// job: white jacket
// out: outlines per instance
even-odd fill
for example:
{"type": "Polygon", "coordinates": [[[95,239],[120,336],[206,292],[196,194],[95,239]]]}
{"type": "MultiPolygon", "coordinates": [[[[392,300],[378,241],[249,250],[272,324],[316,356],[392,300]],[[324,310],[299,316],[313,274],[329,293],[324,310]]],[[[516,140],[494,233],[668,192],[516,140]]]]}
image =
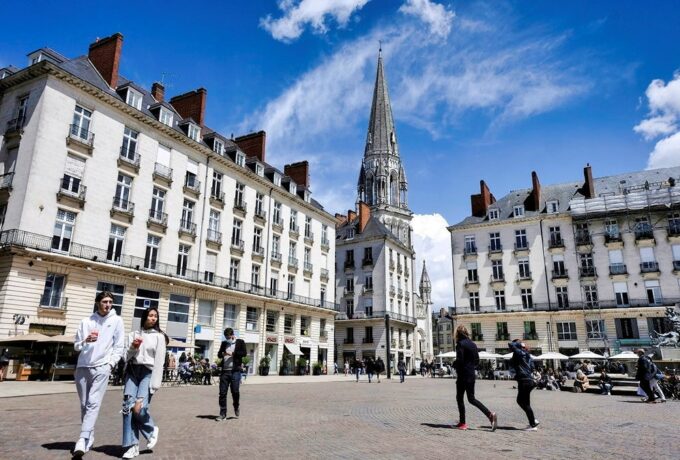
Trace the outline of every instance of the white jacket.
{"type": "Polygon", "coordinates": [[[135,336],[135,332],[130,333],[127,337],[126,344],[126,360],[134,364],[143,365],[152,370],[150,390],[152,394],[161,387],[165,359],[166,347],[165,336],[154,329],[150,329],[136,332],[141,335],[143,340],[139,348],[135,349],[132,345],[135,336]]]}
{"type": "Polygon", "coordinates": [[[115,310],[111,309],[109,313],[105,316],[101,316],[98,312],[94,312],[90,317],[82,320],[76,332],[74,344],[75,351],[80,352],[78,359],[77,367],[96,367],[108,364],[111,368],[115,367],[122,356],[124,351],[124,328],[122,319],[117,315],[115,310]],[[98,330],[99,333],[97,341],[88,343],[85,340],[92,330],[98,330]]]}

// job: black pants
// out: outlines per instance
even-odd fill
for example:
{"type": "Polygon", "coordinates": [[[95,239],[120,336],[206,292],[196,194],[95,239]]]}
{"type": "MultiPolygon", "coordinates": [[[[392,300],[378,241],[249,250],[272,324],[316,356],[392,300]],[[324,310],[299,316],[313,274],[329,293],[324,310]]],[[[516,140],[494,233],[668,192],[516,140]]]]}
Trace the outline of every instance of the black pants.
{"type": "Polygon", "coordinates": [[[237,371],[223,371],[220,377],[219,397],[220,415],[226,416],[227,412],[227,393],[230,387],[233,402],[233,406],[236,411],[239,407],[239,402],[240,394],[239,390],[240,384],[241,372],[237,371]]]}
{"type": "Polygon", "coordinates": [[[465,413],[464,396],[467,393],[468,402],[482,411],[487,418],[490,418],[491,413],[479,400],[475,399],[474,389],[475,387],[475,378],[471,379],[458,379],[456,382],[456,397],[459,413],[459,419],[460,423],[466,423],[465,413]]]}
{"type": "Polygon", "coordinates": [[[648,401],[653,401],[657,398],[655,393],[651,388],[650,381],[643,378],[639,381],[640,386],[645,393],[646,393],[648,397],[648,401]]]}
{"type": "Polygon", "coordinates": [[[525,412],[528,418],[529,423],[532,427],[536,425],[534,414],[530,404],[530,393],[534,388],[536,384],[532,381],[518,381],[518,388],[517,403],[525,412]]]}

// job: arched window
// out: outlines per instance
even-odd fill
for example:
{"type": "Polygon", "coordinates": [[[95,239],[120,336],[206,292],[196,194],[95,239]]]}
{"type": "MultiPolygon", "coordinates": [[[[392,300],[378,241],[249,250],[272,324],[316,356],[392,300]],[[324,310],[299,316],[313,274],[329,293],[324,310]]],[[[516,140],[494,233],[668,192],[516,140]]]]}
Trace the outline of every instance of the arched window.
{"type": "Polygon", "coordinates": [[[394,171],[390,176],[390,190],[389,203],[395,206],[399,204],[399,192],[398,185],[399,185],[397,176],[394,171]]]}

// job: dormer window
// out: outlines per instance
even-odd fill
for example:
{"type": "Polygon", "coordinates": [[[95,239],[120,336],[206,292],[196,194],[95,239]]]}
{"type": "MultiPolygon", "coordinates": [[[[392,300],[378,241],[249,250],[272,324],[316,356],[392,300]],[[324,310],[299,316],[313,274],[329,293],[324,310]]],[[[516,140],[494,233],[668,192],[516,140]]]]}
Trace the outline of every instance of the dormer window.
{"type": "Polygon", "coordinates": [[[347,238],[347,239],[351,239],[355,237],[355,229],[354,227],[350,227],[349,229],[348,227],[347,238]]]}
{"type": "Polygon", "coordinates": [[[187,136],[196,141],[199,141],[200,132],[200,128],[196,125],[192,123],[189,123],[187,129],[187,136]]]}
{"type": "Polygon", "coordinates": [[[159,121],[162,123],[168,126],[172,126],[173,124],[174,118],[173,113],[169,110],[163,107],[160,108],[159,121]]]}
{"type": "Polygon", "coordinates": [[[309,191],[307,190],[305,190],[304,193],[304,201],[306,202],[310,202],[311,198],[311,195],[309,191]]]}
{"type": "Polygon", "coordinates": [[[245,166],[245,155],[241,152],[237,151],[236,154],[235,159],[235,163],[240,166],[243,167],[245,166]]]}
{"type": "Polygon", "coordinates": [[[524,216],[524,212],[525,210],[523,205],[518,205],[513,207],[513,215],[515,218],[524,216]]]}
{"type": "Polygon", "coordinates": [[[216,138],[214,140],[213,147],[213,151],[220,155],[224,155],[224,143],[220,140],[216,138]]]}
{"type": "Polygon", "coordinates": [[[547,213],[554,214],[554,213],[558,213],[558,210],[559,202],[555,200],[551,201],[547,201],[547,213]]]}
{"type": "Polygon", "coordinates": [[[297,185],[293,182],[291,181],[289,184],[289,192],[292,194],[297,194],[297,185]]]}
{"type": "Polygon", "coordinates": [[[126,103],[131,106],[135,107],[136,109],[141,110],[142,99],[142,95],[138,92],[132,88],[128,88],[126,98],[126,103]]]}
{"type": "Polygon", "coordinates": [[[489,220],[497,220],[499,217],[499,210],[497,209],[490,209],[488,212],[488,216],[489,220]]]}
{"type": "Polygon", "coordinates": [[[256,174],[259,176],[264,176],[264,167],[262,164],[256,163],[255,168],[256,174]]]}
{"type": "Polygon", "coordinates": [[[274,173],[273,177],[273,181],[276,186],[281,186],[281,175],[277,173],[274,173]]]}

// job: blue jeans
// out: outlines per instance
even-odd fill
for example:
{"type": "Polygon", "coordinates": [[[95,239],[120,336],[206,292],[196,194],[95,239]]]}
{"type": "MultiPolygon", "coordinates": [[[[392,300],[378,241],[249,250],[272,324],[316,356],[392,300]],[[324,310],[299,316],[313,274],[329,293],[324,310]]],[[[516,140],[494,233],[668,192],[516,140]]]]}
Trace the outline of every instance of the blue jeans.
{"type": "Polygon", "coordinates": [[[231,390],[232,399],[234,410],[238,410],[240,401],[240,383],[242,372],[237,370],[233,371],[223,371],[220,377],[219,396],[218,401],[220,408],[220,416],[227,416],[227,394],[230,388],[231,390]]]}
{"type": "Polygon", "coordinates": [[[356,368],[356,379],[358,383],[359,379],[361,372],[361,368],[356,368]]]}
{"type": "Polygon", "coordinates": [[[148,408],[151,400],[150,385],[152,370],[142,365],[138,365],[130,364],[126,373],[125,382],[123,407],[122,411],[123,415],[123,447],[128,447],[139,444],[139,437],[140,431],[147,440],[153,433],[155,424],[149,413],[148,408]],[[137,400],[142,400],[142,407],[139,413],[135,414],[132,410],[137,400]]]}

